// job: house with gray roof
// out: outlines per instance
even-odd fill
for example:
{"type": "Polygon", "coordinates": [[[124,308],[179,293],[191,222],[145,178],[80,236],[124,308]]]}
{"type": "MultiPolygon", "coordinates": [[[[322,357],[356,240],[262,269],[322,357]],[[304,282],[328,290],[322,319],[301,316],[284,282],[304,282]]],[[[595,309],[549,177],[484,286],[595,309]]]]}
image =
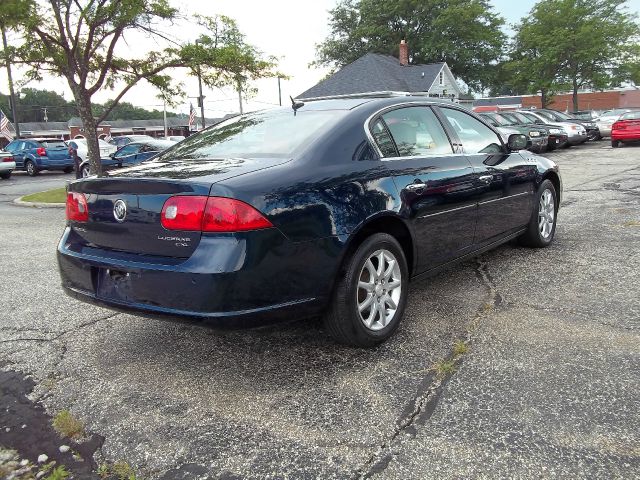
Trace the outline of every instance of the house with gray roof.
{"type": "Polygon", "coordinates": [[[417,65],[409,65],[408,60],[407,45],[402,41],[400,47],[400,58],[388,55],[373,53],[368,53],[351,63],[345,66],[335,73],[299,95],[299,99],[306,99],[330,96],[389,91],[419,93],[429,97],[449,99],[457,103],[470,101],[470,97],[463,92],[455,79],[446,62],[417,65]]]}

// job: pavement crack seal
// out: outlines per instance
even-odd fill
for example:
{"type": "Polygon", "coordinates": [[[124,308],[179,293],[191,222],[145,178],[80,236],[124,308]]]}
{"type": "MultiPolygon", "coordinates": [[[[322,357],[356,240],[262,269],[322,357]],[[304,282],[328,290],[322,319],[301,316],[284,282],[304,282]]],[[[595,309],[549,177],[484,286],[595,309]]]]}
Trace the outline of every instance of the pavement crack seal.
{"type": "Polygon", "coordinates": [[[480,257],[476,259],[475,273],[478,280],[487,289],[487,298],[479,307],[474,316],[468,324],[464,340],[458,340],[448,356],[427,370],[427,374],[418,386],[416,393],[403,412],[393,432],[385,442],[378,446],[376,450],[363,465],[353,475],[353,479],[367,479],[376,474],[383,472],[389,465],[397,453],[397,448],[403,434],[414,438],[418,431],[417,427],[425,424],[435,411],[444,389],[462,363],[471,343],[473,334],[479,323],[490,314],[492,310],[503,306],[503,300],[487,267],[487,263],[480,257]]]}

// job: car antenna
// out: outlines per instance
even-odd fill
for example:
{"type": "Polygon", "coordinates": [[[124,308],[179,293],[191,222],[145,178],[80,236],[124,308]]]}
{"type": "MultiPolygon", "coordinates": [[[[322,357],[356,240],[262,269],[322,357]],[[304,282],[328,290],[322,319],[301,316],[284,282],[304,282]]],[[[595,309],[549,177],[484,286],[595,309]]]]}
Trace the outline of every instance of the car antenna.
{"type": "Polygon", "coordinates": [[[296,114],[297,110],[305,105],[304,102],[294,100],[294,99],[291,95],[290,97],[292,104],[292,108],[294,112],[294,117],[296,114]]]}

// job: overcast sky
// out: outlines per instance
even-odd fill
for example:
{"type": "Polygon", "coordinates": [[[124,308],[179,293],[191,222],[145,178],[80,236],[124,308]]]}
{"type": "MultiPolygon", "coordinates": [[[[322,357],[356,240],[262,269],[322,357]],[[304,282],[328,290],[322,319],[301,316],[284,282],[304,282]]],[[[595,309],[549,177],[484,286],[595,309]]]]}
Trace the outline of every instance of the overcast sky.
{"type": "MultiPolygon", "coordinates": [[[[172,0],[173,4],[186,16],[196,13],[204,15],[224,14],[235,19],[248,42],[254,44],[266,55],[279,57],[279,70],[292,78],[282,81],[282,92],[283,104],[290,95],[295,96],[309,88],[326,75],[327,69],[308,67],[315,58],[315,45],[323,41],[328,33],[328,11],[336,4],[336,0],[272,0],[268,1],[242,0],[192,0],[188,2],[172,0]]],[[[229,89],[204,89],[206,117],[217,117],[238,111],[237,93],[229,89]]],[[[255,97],[244,104],[246,110],[256,110],[278,104],[277,79],[263,79],[253,84],[259,90],[255,97]]],[[[509,25],[517,22],[535,5],[535,0],[490,0],[497,12],[504,16],[509,25]]],[[[124,100],[146,108],[162,108],[162,103],[157,97],[157,91],[147,84],[142,83],[125,95],[124,100]]],[[[72,99],[71,94],[63,79],[47,79],[40,83],[30,83],[29,87],[44,88],[64,93],[66,99],[72,99]]],[[[180,26],[167,31],[175,38],[186,41],[195,39],[199,32],[188,26],[180,26]]],[[[183,82],[185,90],[190,97],[197,97],[197,80],[184,75],[184,71],[175,71],[176,80],[183,82]]],[[[126,48],[138,48],[153,49],[156,45],[153,41],[143,38],[130,38],[126,48]]],[[[190,101],[195,105],[197,100],[186,98],[173,110],[184,113],[188,113],[190,101]]],[[[114,96],[113,92],[105,90],[93,96],[96,101],[103,102],[114,96]]],[[[0,72],[0,92],[8,92],[5,68],[0,72]]],[[[626,3],[633,12],[640,13],[640,0],[630,0],[626,3]]],[[[20,72],[15,72],[13,77],[19,80],[20,72]]]]}

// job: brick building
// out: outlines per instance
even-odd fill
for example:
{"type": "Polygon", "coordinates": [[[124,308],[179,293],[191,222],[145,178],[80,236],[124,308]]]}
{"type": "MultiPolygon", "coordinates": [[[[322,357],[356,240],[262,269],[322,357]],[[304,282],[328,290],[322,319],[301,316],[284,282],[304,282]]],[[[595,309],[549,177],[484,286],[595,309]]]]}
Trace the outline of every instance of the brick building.
{"type": "MultiPolygon", "coordinates": [[[[615,108],[640,107],[640,89],[599,91],[593,92],[582,92],[578,93],[579,110],[606,110],[615,108]]],[[[473,109],[478,112],[487,111],[510,110],[521,108],[542,108],[541,97],[537,95],[525,95],[521,96],[500,97],[476,99],[473,104],[473,109]]],[[[556,94],[552,99],[552,103],[547,107],[561,111],[573,111],[573,98],[571,93],[556,94]]]]}

